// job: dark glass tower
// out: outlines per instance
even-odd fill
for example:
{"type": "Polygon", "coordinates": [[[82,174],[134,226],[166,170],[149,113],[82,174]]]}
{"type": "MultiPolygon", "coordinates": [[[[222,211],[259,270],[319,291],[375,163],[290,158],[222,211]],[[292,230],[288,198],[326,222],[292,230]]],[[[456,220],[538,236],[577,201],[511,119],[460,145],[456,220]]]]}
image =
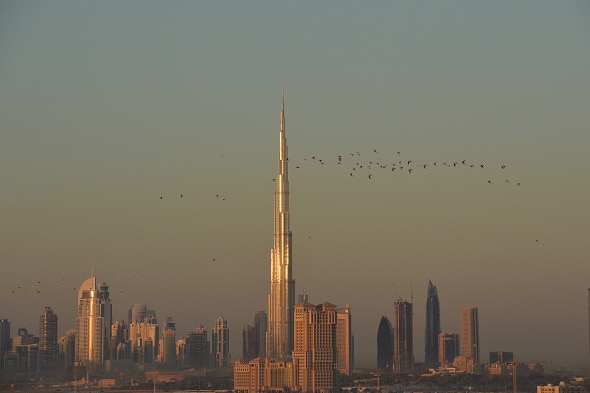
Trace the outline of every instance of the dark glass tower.
{"type": "Polygon", "coordinates": [[[42,371],[46,372],[53,371],[57,368],[58,352],[58,316],[53,311],[52,307],[45,307],[45,312],[40,317],[39,340],[39,366],[42,371]]]}
{"type": "Polygon", "coordinates": [[[377,336],[377,366],[378,370],[391,370],[393,361],[393,329],[390,321],[386,316],[382,316],[379,326],[377,336]]]}
{"type": "Polygon", "coordinates": [[[413,372],[414,361],[413,350],[413,304],[400,298],[394,302],[394,345],[393,368],[394,372],[410,373],[413,372]]]}
{"type": "Polygon", "coordinates": [[[425,363],[428,365],[435,365],[438,361],[438,336],[441,332],[440,317],[440,308],[437,287],[429,280],[428,284],[426,306],[425,346],[425,363]]]}

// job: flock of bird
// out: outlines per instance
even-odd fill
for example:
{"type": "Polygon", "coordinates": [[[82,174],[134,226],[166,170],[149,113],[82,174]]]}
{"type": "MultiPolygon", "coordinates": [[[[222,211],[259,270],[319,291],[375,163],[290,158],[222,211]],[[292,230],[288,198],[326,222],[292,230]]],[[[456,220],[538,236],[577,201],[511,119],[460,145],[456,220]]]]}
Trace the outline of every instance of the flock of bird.
{"type": "MultiPolygon", "coordinates": [[[[429,161],[415,162],[411,159],[404,158],[401,151],[394,152],[392,156],[387,157],[383,157],[376,148],[369,153],[362,153],[358,151],[340,155],[329,161],[333,164],[347,168],[348,177],[351,178],[362,176],[372,179],[377,172],[403,173],[410,174],[435,168],[474,168],[482,170],[488,167],[486,164],[469,162],[465,160],[451,161],[447,162],[429,161]]],[[[303,159],[303,162],[296,164],[294,169],[299,169],[311,164],[322,166],[326,166],[329,162],[318,156],[311,156],[303,159]]],[[[508,179],[504,179],[501,183],[514,185],[517,187],[521,187],[521,182],[508,179]]],[[[497,168],[504,170],[508,167],[504,164],[497,164],[497,168]]],[[[491,185],[494,181],[488,178],[487,183],[491,185]]]]}

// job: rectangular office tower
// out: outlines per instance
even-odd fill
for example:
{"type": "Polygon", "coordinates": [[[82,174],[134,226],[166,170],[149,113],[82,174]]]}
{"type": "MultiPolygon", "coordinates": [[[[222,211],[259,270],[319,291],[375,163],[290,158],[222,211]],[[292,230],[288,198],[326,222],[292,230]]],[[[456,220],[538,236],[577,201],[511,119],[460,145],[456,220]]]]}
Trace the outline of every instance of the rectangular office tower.
{"type": "Polygon", "coordinates": [[[276,186],[274,197],[274,246],[271,252],[271,274],[270,291],[268,303],[268,329],[266,341],[266,356],[275,359],[285,359],[291,356],[293,345],[293,317],[295,298],[294,287],[295,283],[292,276],[292,234],[290,230],[289,202],[288,155],[286,138],[285,134],[284,93],[283,88],[280,116],[279,151],[278,160],[278,173],[275,180],[276,186]]]}
{"type": "Polygon", "coordinates": [[[393,372],[412,372],[414,364],[413,347],[413,308],[411,303],[399,298],[394,304],[394,345],[393,372]]]}
{"type": "Polygon", "coordinates": [[[295,306],[294,320],[295,335],[293,355],[293,362],[297,371],[295,384],[302,393],[329,392],[333,390],[334,372],[337,351],[336,337],[337,313],[335,305],[326,302],[317,306],[310,303],[301,303],[295,306]]]}
{"type": "Polygon", "coordinates": [[[52,307],[45,307],[45,312],[40,317],[39,340],[39,367],[41,371],[53,371],[57,368],[58,354],[58,316],[53,311],[52,307]]]}
{"type": "Polygon", "coordinates": [[[104,343],[103,339],[104,335],[104,318],[101,314],[101,305],[99,300],[98,289],[96,283],[96,277],[92,276],[83,282],[80,287],[78,294],[78,311],[76,321],[76,338],[75,342],[76,348],[76,355],[75,360],[84,364],[95,363],[99,364],[103,362],[104,357],[103,347],[104,343]]]}
{"type": "Polygon", "coordinates": [[[460,355],[459,335],[456,333],[441,333],[438,337],[438,361],[440,365],[445,366],[449,366],[453,364],[455,358],[460,355]]]}
{"type": "Polygon", "coordinates": [[[474,364],[479,364],[479,335],[478,312],[478,308],[476,307],[469,306],[461,309],[461,355],[469,361],[471,359],[474,364]]]}

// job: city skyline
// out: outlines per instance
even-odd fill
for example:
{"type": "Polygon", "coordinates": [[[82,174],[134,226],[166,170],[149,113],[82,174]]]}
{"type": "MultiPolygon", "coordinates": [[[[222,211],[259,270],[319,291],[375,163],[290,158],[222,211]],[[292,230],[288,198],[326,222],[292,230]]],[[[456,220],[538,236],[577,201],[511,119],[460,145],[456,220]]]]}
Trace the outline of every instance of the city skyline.
{"type": "MultiPolygon", "coordinates": [[[[465,1],[393,3],[220,4],[136,2],[5,2],[0,5],[0,176],[3,180],[0,244],[3,273],[0,278],[0,319],[10,319],[13,332],[22,326],[36,333],[39,314],[49,305],[59,317],[59,337],[75,326],[77,292],[94,265],[99,282],[108,281],[114,321],[123,320],[131,304],[148,303],[162,318],[173,316],[179,338],[224,314],[235,335],[257,310],[268,309],[269,250],[272,246],[272,193],[276,186],[276,125],[281,80],[288,91],[290,205],[297,295],[304,289],[314,304],[325,300],[353,307],[356,366],[375,366],[377,324],[382,315],[392,318],[392,302],[431,280],[438,286],[442,332],[460,332],[460,308],[469,303],[479,306],[481,353],[510,350],[518,359],[551,361],[554,366],[588,367],[587,289],[589,272],[587,242],[590,222],[587,154],[590,50],[589,9],[584,2],[527,1],[475,3],[465,1]]],[[[419,289],[414,296],[414,332],[420,339],[425,327],[425,292],[419,289]]],[[[424,341],[415,339],[416,361],[423,361],[424,341]]],[[[230,340],[232,357],[240,353],[240,340],[230,340]]]]}

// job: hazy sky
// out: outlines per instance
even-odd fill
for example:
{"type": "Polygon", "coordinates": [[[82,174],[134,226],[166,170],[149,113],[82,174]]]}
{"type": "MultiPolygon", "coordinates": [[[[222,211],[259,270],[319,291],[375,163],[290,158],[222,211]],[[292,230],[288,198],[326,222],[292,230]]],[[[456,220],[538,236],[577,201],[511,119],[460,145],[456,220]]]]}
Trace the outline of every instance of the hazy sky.
{"type": "Polygon", "coordinates": [[[587,291],[590,286],[590,163],[590,7],[588,1],[504,1],[306,1],[300,2],[0,1],[0,318],[10,318],[14,335],[20,326],[38,334],[38,319],[45,306],[52,306],[59,317],[60,334],[74,327],[78,286],[94,271],[98,280],[110,284],[115,319],[126,319],[129,306],[141,302],[156,310],[160,320],[173,316],[180,337],[201,324],[210,331],[216,317],[223,314],[230,326],[232,358],[241,357],[241,326],[253,323],[254,312],[267,309],[273,224],[273,196],[277,166],[281,80],[285,85],[287,139],[289,148],[294,275],[298,294],[304,289],[312,301],[352,306],[357,367],[375,367],[377,327],[382,314],[391,318],[395,298],[414,299],[414,342],[416,362],[424,359],[425,296],[429,278],[439,289],[443,331],[460,331],[460,307],[479,306],[482,361],[489,351],[514,351],[519,360],[551,360],[553,366],[588,367],[587,291]]]}

